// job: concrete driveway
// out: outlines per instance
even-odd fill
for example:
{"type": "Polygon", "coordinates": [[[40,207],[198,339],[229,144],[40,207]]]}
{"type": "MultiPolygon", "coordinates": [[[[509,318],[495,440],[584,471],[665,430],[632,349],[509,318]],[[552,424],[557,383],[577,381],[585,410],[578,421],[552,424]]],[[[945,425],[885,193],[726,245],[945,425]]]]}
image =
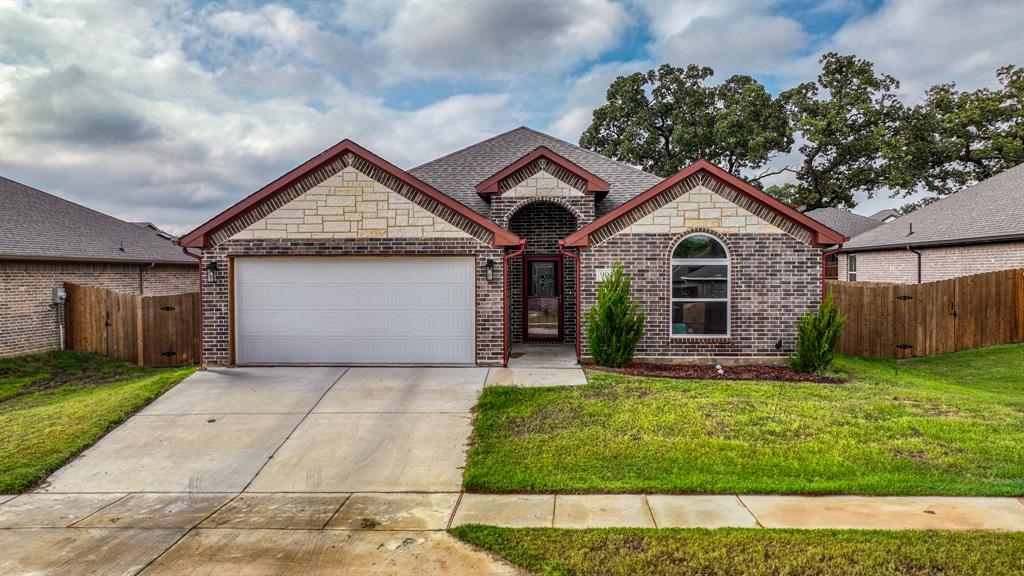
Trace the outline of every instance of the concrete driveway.
{"type": "Polygon", "coordinates": [[[480,368],[311,368],[242,368],[201,372],[187,379],[51,476],[37,492],[0,502],[0,573],[293,574],[515,574],[517,570],[446,535],[445,531],[457,504],[471,423],[471,410],[489,372],[480,368]]]}

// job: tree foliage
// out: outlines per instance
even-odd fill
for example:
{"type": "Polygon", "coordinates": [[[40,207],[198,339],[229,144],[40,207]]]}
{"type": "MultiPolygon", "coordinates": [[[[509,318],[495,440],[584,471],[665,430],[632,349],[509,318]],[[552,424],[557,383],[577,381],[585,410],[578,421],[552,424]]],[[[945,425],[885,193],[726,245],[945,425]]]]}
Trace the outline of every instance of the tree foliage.
{"type": "Polygon", "coordinates": [[[594,111],[592,122],[580,139],[580,145],[662,176],[669,176],[698,159],[706,159],[737,175],[744,169],[761,169],[775,154],[789,151],[794,140],[781,101],[773,98],[761,84],[749,76],[734,75],[720,85],[710,85],[706,82],[713,74],[712,68],[694,65],[681,68],[665,64],[656,69],[617,78],[607,90],[607,103],[594,111]]]}
{"type": "Polygon", "coordinates": [[[619,262],[614,262],[609,276],[598,283],[597,303],[588,312],[587,336],[589,349],[595,363],[600,366],[613,367],[626,367],[632,362],[636,347],[644,333],[645,314],[638,310],[637,303],[630,298],[631,280],[624,272],[623,265],[619,262]]]}

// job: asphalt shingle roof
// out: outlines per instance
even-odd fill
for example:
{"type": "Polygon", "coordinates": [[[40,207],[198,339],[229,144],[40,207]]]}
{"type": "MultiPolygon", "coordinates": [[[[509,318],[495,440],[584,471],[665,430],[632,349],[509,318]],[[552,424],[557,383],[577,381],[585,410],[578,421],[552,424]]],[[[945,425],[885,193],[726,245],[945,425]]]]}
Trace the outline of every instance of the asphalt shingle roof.
{"type": "Polygon", "coordinates": [[[150,229],[137,226],[6,178],[0,176],[0,258],[118,262],[152,262],[196,265],[196,260],[183,254],[180,248],[150,229]]]}
{"type": "Polygon", "coordinates": [[[860,235],[845,244],[844,248],[854,250],[940,244],[952,244],[1009,239],[1024,238],[1024,164],[1020,164],[1001,173],[860,235]]]}
{"type": "Polygon", "coordinates": [[[485,217],[490,217],[490,205],[476,193],[475,186],[540,146],[545,146],[609,183],[610,191],[596,206],[597,216],[601,215],[660,182],[662,178],[551,136],[526,127],[519,127],[421,165],[407,172],[424,181],[485,217]]]}
{"type": "Polygon", "coordinates": [[[883,225],[883,222],[834,207],[826,207],[808,211],[803,214],[850,238],[877,227],[883,225]]]}
{"type": "Polygon", "coordinates": [[[886,209],[876,212],[868,217],[879,221],[883,221],[887,218],[891,217],[895,217],[897,218],[901,217],[901,213],[896,210],[892,209],[886,209]]]}

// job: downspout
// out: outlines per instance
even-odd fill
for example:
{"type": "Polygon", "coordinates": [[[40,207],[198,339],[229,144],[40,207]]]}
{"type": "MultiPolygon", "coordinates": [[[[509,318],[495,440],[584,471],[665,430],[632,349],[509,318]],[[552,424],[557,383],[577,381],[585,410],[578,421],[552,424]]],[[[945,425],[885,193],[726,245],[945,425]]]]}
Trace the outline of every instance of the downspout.
{"type": "Polygon", "coordinates": [[[575,321],[576,325],[575,330],[575,351],[578,365],[581,361],[581,345],[580,338],[581,337],[580,296],[581,289],[580,282],[580,264],[579,255],[567,251],[564,246],[564,240],[558,240],[559,253],[574,260],[575,282],[575,321]]]}
{"type": "Polygon", "coordinates": [[[917,282],[919,285],[922,281],[922,253],[908,245],[906,248],[908,251],[916,255],[917,261],[917,282]]]}
{"type": "Polygon", "coordinates": [[[182,246],[183,253],[197,260],[198,292],[198,300],[199,304],[196,308],[196,325],[198,329],[198,344],[199,354],[197,359],[199,370],[205,370],[204,358],[203,335],[203,328],[202,324],[203,316],[202,312],[203,308],[203,281],[202,258],[200,255],[196,255],[188,251],[187,247],[182,246]]]}
{"type": "Polygon", "coordinates": [[[838,244],[836,249],[822,253],[822,257],[821,261],[822,265],[821,270],[821,276],[822,278],[821,283],[822,299],[826,298],[827,292],[826,274],[827,258],[840,252],[844,246],[842,242],[838,244]]]}
{"type": "Polygon", "coordinates": [[[509,261],[513,258],[521,255],[525,252],[526,244],[526,239],[520,239],[519,248],[515,251],[506,253],[504,257],[503,264],[504,301],[503,328],[504,339],[503,344],[504,348],[503,355],[503,366],[508,367],[509,356],[511,347],[511,338],[509,321],[510,317],[509,286],[509,261]]]}

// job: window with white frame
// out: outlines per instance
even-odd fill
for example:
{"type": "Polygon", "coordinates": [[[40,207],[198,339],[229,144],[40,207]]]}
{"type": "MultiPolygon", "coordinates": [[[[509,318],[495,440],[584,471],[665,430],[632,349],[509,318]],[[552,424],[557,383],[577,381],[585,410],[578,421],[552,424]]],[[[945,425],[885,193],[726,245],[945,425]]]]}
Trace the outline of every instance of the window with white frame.
{"type": "Polygon", "coordinates": [[[730,259],[724,245],[717,239],[707,234],[696,233],[685,237],[675,246],[671,258],[671,336],[727,336],[729,332],[730,259]]]}
{"type": "Polygon", "coordinates": [[[847,277],[848,281],[857,281],[857,259],[855,254],[851,254],[847,256],[848,270],[847,277]]]}

